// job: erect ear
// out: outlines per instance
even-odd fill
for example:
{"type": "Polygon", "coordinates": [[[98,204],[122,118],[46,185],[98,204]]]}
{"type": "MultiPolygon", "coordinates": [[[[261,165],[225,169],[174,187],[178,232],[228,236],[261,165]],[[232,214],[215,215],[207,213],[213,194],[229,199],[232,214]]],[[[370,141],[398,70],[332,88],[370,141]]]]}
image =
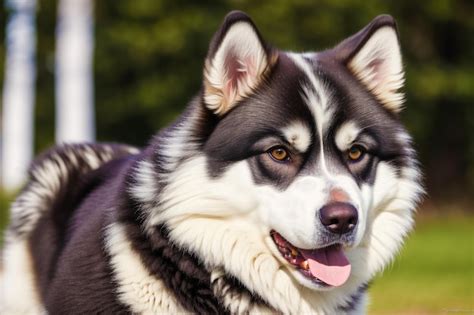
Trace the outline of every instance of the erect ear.
{"type": "Polygon", "coordinates": [[[404,75],[398,36],[395,20],[390,15],[380,15],[358,33],[347,39],[335,48],[338,52],[339,56],[349,69],[379,100],[385,107],[397,114],[402,108],[404,97],[403,93],[398,90],[403,87],[404,81],[404,75]]]}
{"type": "Polygon", "coordinates": [[[215,34],[210,46],[204,69],[204,101],[207,107],[215,113],[221,115],[226,113],[242,99],[250,94],[263,80],[275,58],[272,57],[270,48],[263,42],[258,31],[252,21],[244,12],[234,11],[227,15],[219,31],[215,34]]]}

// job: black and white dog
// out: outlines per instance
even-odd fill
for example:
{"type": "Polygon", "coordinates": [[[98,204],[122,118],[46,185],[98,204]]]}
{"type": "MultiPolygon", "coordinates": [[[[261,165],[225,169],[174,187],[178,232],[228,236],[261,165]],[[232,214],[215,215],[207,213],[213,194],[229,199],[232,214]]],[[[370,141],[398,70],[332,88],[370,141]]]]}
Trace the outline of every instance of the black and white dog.
{"type": "Polygon", "coordinates": [[[400,93],[404,78],[396,25],[391,16],[379,16],[367,26],[332,49],[315,53],[296,53],[280,51],[266,44],[248,15],[232,11],[212,40],[205,63],[202,89],[175,123],[161,131],[144,150],[113,144],[82,144],[57,147],[39,157],[31,169],[29,182],[13,205],[3,256],[3,291],[2,313],[46,313],[80,314],[113,313],[173,314],[182,313],[250,313],[319,314],[364,313],[367,300],[365,291],[370,280],[392,260],[413,224],[413,213],[422,192],[419,173],[411,140],[399,119],[404,94],[400,93]]]}

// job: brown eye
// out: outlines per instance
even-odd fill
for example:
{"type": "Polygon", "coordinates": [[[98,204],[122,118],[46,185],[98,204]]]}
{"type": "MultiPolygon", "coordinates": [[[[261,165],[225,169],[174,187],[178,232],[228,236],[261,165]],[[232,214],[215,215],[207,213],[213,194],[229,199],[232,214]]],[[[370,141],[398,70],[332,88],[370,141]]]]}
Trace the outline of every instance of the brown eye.
{"type": "Polygon", "coordinates": [[[348,151],[348,156],[351,161],[359,161],[363,156],[365,152],[363,147],[357,145],[353,145],[348,151]]]}
{"type": "Polygon", "coordinates": [[[287,150],[281,147],[278,147],[271,149],[269,152],[272,158],[276,160],[281,162],[283,161],[287,161],[289,158],[289,154],[287,150]]]}

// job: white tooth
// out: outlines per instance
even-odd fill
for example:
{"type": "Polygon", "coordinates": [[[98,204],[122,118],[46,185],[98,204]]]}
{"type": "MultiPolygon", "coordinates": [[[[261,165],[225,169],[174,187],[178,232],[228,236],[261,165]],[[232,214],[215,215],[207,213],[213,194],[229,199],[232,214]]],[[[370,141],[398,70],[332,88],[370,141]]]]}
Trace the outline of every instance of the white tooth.
{"type": "Polygon", "coordinates": [[[307,260],[303,260],[305,261],[301,262],[300,267],[305,270],[308,270],[309,268],[309,264],[307,260]]]}

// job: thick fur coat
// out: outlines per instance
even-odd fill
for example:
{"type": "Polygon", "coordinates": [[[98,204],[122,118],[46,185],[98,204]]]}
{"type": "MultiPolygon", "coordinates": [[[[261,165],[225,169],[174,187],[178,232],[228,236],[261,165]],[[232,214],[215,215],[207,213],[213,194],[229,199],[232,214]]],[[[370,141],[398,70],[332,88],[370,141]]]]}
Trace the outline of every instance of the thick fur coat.
{"type": "Polygon", "coordinates": [[[3,252],[2,313],[62,313],[66,314],[125,313],[162,314],[194,313],[205,314],[248,313],[321,314],[364,313],[367,299],[366,289],[370,280],[392,260],[413,224],[413,212],[421,193],[418,168],[410,137],[400,122],[398,114],[402,107],[403,70],[395,22],[390,16],[379,16],[361,31],[329,50],[302,54],[279,51],[266,43],[248,16],[241,12],[231,12],[212,40],[205,63],[202,89],[173,124],[159,132],[144,150],[116,144],[78,144],[56,147],[40,156],[33,164],[28,183],[11,207],[11,223],[6,233],[6,244],[3,252]]]}

